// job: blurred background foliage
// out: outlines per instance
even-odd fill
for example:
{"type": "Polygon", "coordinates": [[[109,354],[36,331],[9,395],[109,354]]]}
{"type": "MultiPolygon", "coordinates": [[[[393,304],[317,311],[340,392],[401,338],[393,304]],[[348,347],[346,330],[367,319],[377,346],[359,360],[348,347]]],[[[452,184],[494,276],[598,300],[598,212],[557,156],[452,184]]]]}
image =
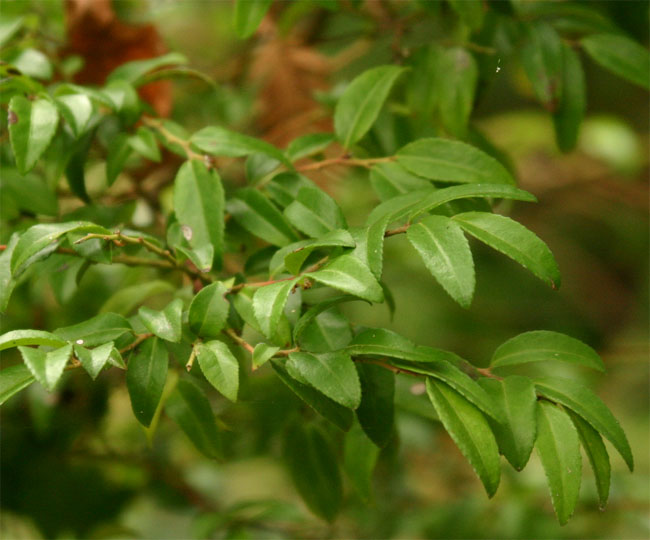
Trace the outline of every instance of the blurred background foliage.
{"type": "MultiPolygon", "coordinates": [[[[346,303],[343,309],[362,325],[390,327],[417,342],[454,351],[483,366],[498,344],[520,332],[536,329],[558,330],[588,342],[602,354],[609,372],[600,376],[556,365],[534,368],[588,380],[612,409],[628,434],[638,464],[634,474],[625,473],[623,461],[614,455],[611,498],[605,514],[599,511],[590,469],[586,466],[577,513],[565,528],[555,522],[542,468],[536,456],[520,475],[505,468],[501,489],[489,502],[475,476],[440,425],[422,416],[418,392],[407,380],[400,382],[399,443],[383,450],[374,479],[374,497],[368,504],[350,490],[344,514],[330,527],[311,516],[299,500],[282,465],[277,430],[295,398],[264,370],[246,381],[249,399],[233,407],[218,399],[213,404],[226,429],[226,463],[217,463],[200,456],[174,424],[162,422],[151,448],[132,414],[126,389],[107,371],[93,385],[83,373],[72,373],[57,394],[48,394],[37,384],[2,407],[1,446],[1,537],[6,538],[452,538],[647,538],[650,534],[648,295],[648,96],[644,91],[613,76],[585,59],[589,106],[576,151],[563,155],[556,148],[551,118],[540,109],[517,61],[485,55],[481,68],[495,70],[490,83],[479,88],[473,119],[482,134],[506,155],[522,186],[540,198],[538,205],[517,205],[508,211],[547,242],[556,256],[563,274],[562,289],[552,292],[508,260],[478,245],[474,246],[478,278],[474,305],[464,311],[436,285],[420,261],[408,256],[404,237],[386,244],[385,281],[391,285],[397,308],[393,319],[385,308],[346,303]]],[[[329,11],[327,1],[276,2],[253,40],[241,41],[233,35],[231,2],[155,0],[95,1],[96,16],[118,15],[108,37],[94,34],[58,1],[5,1],[2,16],[27,15],[31,29],[25,37],[55,57],[63,78],[87,69],[86,78],[101,77],[101,48],[119,65],[137,48],[177,51],[218,83],[215,88],[192,78],[159,85],[152,95],[152,106],[191,130],[215,123],[258,135],[281,146],[304,132],[330,129],[331,106],[345,81],[368,67],[396,60],[408,61],[409,48],[431,38],[454,39],[446,22],[456,17],[445,2],[421,2],[429,16],[403,23],[391,17],[389,1],[340,1],[341,11],[329,11]]],[[[80,284],[53,288],[48,279],[34,279],[18,287],[2,322],[3,328],[55,328],[94,316],[116,285],[125,288],[148,277],[146,268],[92,267],[80,284]]],[[[339,200],[352,225],[362,221],[377,200],[363,171],[336,170],[319,175],[317,181],[339,200]]],[[[648,2],[574,2],[606,17],[638,41],[648,45],[648,2]]],[[[141,226],[154,224],[156,205],[169,199],[168,184],[152,202],[150,195],[170,171],[144,169],[136,171],[143,186],[154,186],[137,200],[112,207],[141,226]]],[[[380,150],[399,147],[400,111],[388,111],[370,134],[380,150]]],[[[242,169],[232,165],[221,173],[230,186],[245,183],[242,169]]],[[[169,297],[161,293],[147,302],[162,308],[169,297]]],[[[73,211],[76,203],[63,197],[60,203],[73,211]]],[[[68,10],[89,2],[69,2],[68,10]]]]}

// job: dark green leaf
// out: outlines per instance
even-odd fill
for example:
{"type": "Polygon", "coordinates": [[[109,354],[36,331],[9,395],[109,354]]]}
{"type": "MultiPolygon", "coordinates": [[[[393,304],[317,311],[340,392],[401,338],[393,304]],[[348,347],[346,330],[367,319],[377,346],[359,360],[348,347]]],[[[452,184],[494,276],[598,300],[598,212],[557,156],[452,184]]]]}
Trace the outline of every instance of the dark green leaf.
{"type": "Polygon", "coordinates": [[[569,153],[576,145],[578,138],[580,125],[584,117],[586,106],[586,93],[584,72],[578,55],[569,45],[563,43],[562,89],[562,95],[558,106],[553,115],[554,125],[557,143],[561,151],[569,153]]]}
{"type": "Polygon", "coordinates": [[[452,8],[458,15],[463,23],[468,26],[471,30],[475,31],[481,28],[486,10],[486,6],[481,1],[453,0],[448,0],[448,1],[452,8]]]}
{"type": "Polygon", "coordinates": [[[137,284],[122,288],[105,302],[100,309],[101,313],[110,312],[114,312],[123,315],[130,315],[135,309],[135,308],[147,299],[162,294],[169,294],[175,292],[176,286],[171,282],[164,280],[152,280],[146,282],[137,284]]]}
{"type": "Polygon", "coordinates": [[[86,189],[85,168],[89,152],[93,137],[93,131],[85,135],[75,146],[66,164],[64,172],[71,192],[85,202],[90,204],[90,198],[86,189]]]}
{"type": "Polygon", "coordinates": [[[38,176],[33,174],[29,174],[25,176],[19,175],[17,171],[3,167],[1,182],[2,192],[2,197],[12,197],[18,207],[29,212],[51,216],[58,216],[58,201],[54,192],[43,179],[38,176]]]}
{"type": "Polygon", "coordinates": [[[19,350],[26,365],[39,383],[45,387],[48,391],[53,391],[72,353],[72,345],[68,344],[60,348],[49,352],[39,349],[28,347],[19,347],[19,350]]]}
{"type": "Polygon", "coordinates": [[[372,476],[377,460],[379,453],[379,449],[366,435],[362,429],[356,425],[345,435],[344,452],[344,468],[347,475],[364,502],[369,502],[372,497],[372,476]]]}
{"type": "Polygon", "coordinates": [[[552,110],[555,110],[563,91],[562,81],[563,52],[561,39],[553,27],[546,23],[540,21],[524,25],[525,41],[520,50],[520,57],[525,71],[536,95],[539,100],[552,110]]]}
{"type": "MultiPolygon", "coordinates": [[[[437,86],[439,103],[439,113],[443,124],[448,132],[460,137],[466,136],[467,126],[472,110],[478,77],[478,66],[473,56],[463,48],[455,47],[444,50],[438,62],[439,78],[437,86]]],[[[474,4],[474,2],[461,2],[465,4],[474,4]]]]}
{"type": "Polygon", "coordinates": [[[362,395],[360,406],[356,410],[356,414],[360,424],[366,434],[377,446],[382,447],[386,446],[393,434],[394,420],[395,376],[391,371],[377,365],[366,363],[357,363],[357,368],[360,380],[362,395]]]}
{"type": "Polygon", "coordinates": [[[578,433],[566,413],[553,404],[543,401],[539,401],[537,409],[537,419],[538,431],[536,444],[547,478],[554,508],[560,524],[564,525],[572,515],[578,499],[581,480],[581,460],[578,433]]]}
{"type": "Polygon", "coordinates": [[[289,294],[295,283],[295,280],[285,280],[258,288],[253,297],[253,307],[255,315],[263,334],[268,338],[272,338],[275,334],[289,294]]]}
{"type": "Polygon", "coordinates": [[[309,236],[317,238],[337,229],[345,229],[347,225],[342,212],[337,203],[321,189],[316,187],[303,187],[299,191],[294,201],[284,210],[284,214],[292,225],[309,236]]]}
{"type": "Polygon", "coordinates": [[[343,302],[357,301],[358,299],[352,296],[343,295],[327,299],[309,308],[300,318],[294,327],[293,334],[294,341],[298,341],[302,333],[319,314],[343,302]]]}
{"type": "Polygon", "coordinates": [[[154,337],[143,342],[129,360],[126,378],[127,388],[130,396],[133,413],[138,421],[147,428],[150,424],[162,395],[167,375],[168,365],[168,353],[162,341],[154,337]]]}
{"type": "Polygon", "coordinates": [[[110,313],[103,313],[75,325],[60,328],[55,331],[56,336],[67,341],[76,341],[78,345],[82,345],[85,347],[92,347],[116,340],[123,335],[132,331],[132,328],[127,319],[120,315],[108,312],[110,313]]]}
{"type": "Polygon", "coordinates": [[[155,335],[162,339],[177,343],[181,341],[181,331],[183,303],[181,299],[176,299],[161,311],[154,310],[143,305],[139,311],[139,316],[146,328],[155,335]]]}
{"type": "Polygon", "coordinates": [[[200,367],[207,380],[222,394],[234,403],[237,399],[239,384],[239,363],[226,344],[220,341],[210,341],[206,343],[201,343],[197,345],[197,356],[200,367]]]}
{"type": "Polygon", "coordinates": [[[623,35],[611,34],[594,34],[581,39],[581,44],[592,59],[608,70],[615,74],[647,89],[650,88],[650,57],[647,49],[641,45],[623,35]]]}
{"type": "Polygon", "coordinates": [[[118,176],[122,171],[125,164],[132,152],[132,148],[129,142],[129,137],[121,132],[113,138],[109,144],[107,157],[106,160],[106,173],[107,185],[110,186],[114,183],[118,176]]]}
{"type": "Polygon", "coordinates": [[[37,330],[12,330],[0,336],[0,351],[6,349],[20,346],[41,345],[56,347],[60,347],[66,345],[66,341],[57,335],[45,331],[37,330]]]}
{"type": "Polygon", "coordinates": [[[234,11],[234,26],[236,34],[243,39],[250,37],[255,32],[269,8],[271,4],[271,0],[236,0],[234,11]]]}
{"type": "Polygon", "coordinates": [[[16,285],[16,281],[12,279],[11,264],[11,260],[14,249],[19,239],[19,234],[13,233],[4,251],[0,253],[0,312],[4,312],[6,308],[14,288],[16,285]]]}
{"type": "Polygon", "coordinates": [[[193,299],[189,308],[189,324],[190,328],[197,336],[207,338],[218,338],[225,325],[229,309],[229,303],[225,297],[227,290],[225,286],[220,282],[216,282],[204,287],[193,299]]]}
{"type": "Polygon", "coordinates": [[[91,350],[76,344],[74,346],[75,354],[84,368],[89,374],[93,380],[96,378],[107,363],[114,347],[112,342],[105,343],[91,350]]]}
{"type": "Polygon", "coordinates": [[[305,274],[304,275],[313,279],[323,284],[372,302],[382,302],[384,298],[382,289],[374,276],[365,264],[351,254],[347,254],[338,257],[322,269],[305,274]]]}
{"type": "Polygon", "coordinates": [[[0,370],[0,405],[2,405],[5,401],[31,384],[36,379],[27,366],[23,364],[20,364],[0,370]]]}

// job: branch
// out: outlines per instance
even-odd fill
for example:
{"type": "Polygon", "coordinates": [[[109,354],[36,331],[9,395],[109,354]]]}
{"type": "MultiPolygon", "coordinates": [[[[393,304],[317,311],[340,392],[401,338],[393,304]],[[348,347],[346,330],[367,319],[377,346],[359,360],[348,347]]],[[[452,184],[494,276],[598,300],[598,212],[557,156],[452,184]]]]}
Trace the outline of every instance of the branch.
{"type": "Polygon", "coordinates": [[[393,156],[361,159],[353,158],[348,154],[345,154],[341,156],[320,161],[297,167],[296,170],[300,172],[319,170],[327,167],[340,165],[347,166],[358,166],[366,168],[371,168],[373,164],[380,163],[391,162],[397,159],[393,156]]]}

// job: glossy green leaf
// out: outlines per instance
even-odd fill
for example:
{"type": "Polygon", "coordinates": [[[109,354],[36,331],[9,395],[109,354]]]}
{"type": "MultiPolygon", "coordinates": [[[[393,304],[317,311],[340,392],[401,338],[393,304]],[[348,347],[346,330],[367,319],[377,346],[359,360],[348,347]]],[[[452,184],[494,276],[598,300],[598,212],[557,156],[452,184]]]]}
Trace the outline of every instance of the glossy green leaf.
{"type": "Polygon", "coordinates": [[[574,149],[578,140],[580,125],[584,117],[586,106],[586,97],[585,78],[579,56],[569,45],[563,43],[562,86],[562,95],[558,106],[554,112],[553,119],[557,144],[561,151],[568,152],[574,149]]]}
{"type": "Polygon", "coordinates": [[[514,184],[516,183],[508,171],[494,158],[472,146],[462,142],[438,138],[427,138],[417,140],[406,145],[397,152],[397,162],[412,173],[434,180],[458,183],[514,184]]]}
{"type": "Polygon", "coordinates": [[[216,420],[209,401],[201,389],[195,384],[188,380],[180,379],[169,397],[165,405],[165,412],[183,431],[198,450],[209,458],[221,458],[221,438],[217,427],[216,420]]]}
{"type": "Polygon", "coordinates": [[[132,332],[132,328],[127,319],[121,315],[109,312],[110,313],[102,313],[75,325],[60,328],[55,331],[56,336],[67,341],[74,341],[79,345],[86,347],[92,347],[103,344],[109,341],[113,341],[127,333],[132,332]]]}
{"type": "Polygon", "coordinates": [[[229,299],[236,312],[244,322],[259,333],[263,333],[255,316],[252,299],[256,290],[249,288],[244,288],[237,293],[229,296],[229,299]]]}
{"type": "Polygon", "coordinates": [[[238,191],[234,198],[230,199],[227,204],[228,211],[239,224],[254,235],[276,246],[284,246],[298,239],[297,235],[281,212],[261,193],[257,190],[252,188],[245,188],[238,191]]]}
{"type": "Polygon", "coordinates": [[[389,220],[389,216],[384,216],[368,226],[363,228],[350,229],[353,238],[356,246],[352,254],[361,260],[370,270],[377,280],[381,279],[383,268],[383,252],[385,233],[389,220]]]}
{"type": "Polygon", "coordinates": [[[12,98],[9,104],[9,132],[11,144],[16,161],[17,167],[21,174],[25,174],[31,170],[52,141],[58,125],[58,112],[55,106],[47,99],[38,99],[33,102],[22,96],[17,95],[12,98]]]}
{"type": "Polygon", "coordinates": [[[500,479],[500,466],[498,448],[493,434],[484,416],[476,407],[447,385],[432,378],[427,378],[426,385],[428,395],[445,428],[475,471],[483,484],[489,497],[495,495],[500,479]]]}
{"type": "Polygon", "coordinates": [[[181,338],[181,331],[183,303],[181,299],[176,299],[169,304],[161,311],[154,310],[145,306],[141,307],[138,313],[140,318],[147,329],[159,338],[176,343],[180,342],[181,338]]]}
{"type": "Polygon", "coordinates": [[[122,133],[120,133],[110,141],[106,160],[106,177],[108,186],[112,185],[122,171],[133,150],[129,142],[129,137],[122,133]]]}
{"type": "Polygon", "coordinates": [[[370,181],[374,190],[382,201],[416,190],[427,189],[431,187],[430,181],[421,177],[415,175],[407,171],[403,166],[396,162],[387,162],[373,165],[370,174],[370,181]]]}
{"type": "Polygon", "coordinates": [[[474,263],[469,245],[460,226],[445,216],[432,215],[411,226],[407,231],[407,237],[409,241],[417,251],[427,268],[453,299],[467,309],[470,305],[474,294],[475,282],[474,263]]]}
{"type": "Polygon", "coordinates": [[[80,345],[75,344],[74,347],[75,354],[81,363],[83,367],[89,374],[93,380],[96,379],[99,374],[108,362],[109,358],[113,352],[114,344],[109,342],[90,350],[80,345]]]}
{"type": "Polygon", "coordinates": [[[279,362],[272,360],[271,364],[274,370],[282,382],[288,386],[295,394],[315,411],[322,416],[344,431],[349,430],[353,422],[353,412],[325,396],[314,388],[298,381],[289,375],[286,368],[279,362]]]}
{"type": "Polygon", "coordinates": [[[595,62],[615,74],[647,89],[650,88],[650,56],[646,48],[623,35],[615,34],[593,34],[582,39],[581,44],[584,49],[595,62]]]}
{"type": "Polygon", "coordinates": [[[258,343],[255,347],[252,354],[252,369],[256,370],[270,360],[280,349],[280,347],[274,346],[269,345],[265,343],[258,343]]]}
{"type": "Polygon", "coordinates": [[[551,25],[539,21],[524,25],[525,42],[519,51],[522,64],[535,93],[538,99],[552,110],[556,109],[563,90],[562,85],[563,52],[561,38],[551,25]]]}
{"type": "Polygon", "coordinates": [[[190,328],[197,336],[205,338],[218,338],[226,323],[229,309],[229,303],[225,297],[227,289],[222,282],[217,282],[204,287],[193,299],[190,305],[188,318],[190,328]]]}
{"type": "Polygon", "coordinates": [[[0,336],[0,351],[3,350],[20,346],[43,345],[53,347],[60,347],[66,345],[66,340],[52,333],[40,330],[12,330],[0,336]]]}
{"type": "Polygon", "coordinates": [[[78,138],[85,132],[93,111],[93,106],[91,100],[85,94],[68,94],[56,98],[56,103],[62,115],[66,121],[75,137],[78,138]]]}
{"type": "Polygon", "coordinates": [[[323,431],[312,425],[303,426],[300,422],[293,422],[286,432],[284,443],[284,456],[293,482],[301,496],[311,511],[318,516],[330,522],[334,520],[340,509],[343,497],[343,490],[337,458],[331,442],[323,431]]]}
{"type": "Polygon", "coordinates": [[[305,242],[301,246],[290,252],[284,258],[284,265],[287,270],[295,275],[299,274],[302,265],[307,258],[314,250],[329,247],[355,247],[355,241],[347,230],[343,229],[337,229],[323,235],[316,239],[305,242]]]}
{"type": "Polygon", "coordinates": [[[294,201],[284,210],[284,214],[290,223],[297,229],[314,238],[318,238],[337,229],[345,229],[347,224],[341,210],[336,202],[320,188],[314,187],[303,187],[299,191],[294,201]]]}
{"type": "Polygon", "coordinates": [[[463,229],[474,237],[511,258],[529,270],[535,275],[555,289],[559,288],[561,279],[559,269],[552,253],[545,243],[531,231],[517,222],[505,216],[484,212],[466,212],[452,217],[463,229]]]}
{"type": "Polygon", "coordinates": [[[32,78],[46,81],[51,79],[54,71],[52,63],[46,54],[36,49],[27,47],[21,50],[16,56],[11,59],[12,65],[23,74],[32,78]]]}
{"type": "Polygon", "coordinates": [[[405,219],[411,212],[413,208],[420,203],[427,197],[437,190],[431,186],[426,189],[409,192],[403,195],[397,196],[385,201],[374,208],[370,213],[366,221],[366,225],[373,225],[382,220],[385,220],[387,224],[405,219]]]}
{"type": "Polygon", "coordinates": [[[344,469],[348,477],[364,502],[369,502],[372,497],[372,476],[379,454],[379,448],[371,441],[360,427],[356,425],[345,435],[344,450],[344,469]]]}
{"type": "Polygon", "coordinates": [[[334,401],[346,407],[354,409],[359,406],[361,399],[361,388],[357,372],[350,356],[342,352],[336,352],[315,354],[296,352],[289,355],[290,361],[296,366],[302,377],[318,390],[334,401]]]}
{"type": "Polygon", "coordinates": [[[371,328],[363,331],[356,335],[351,344],[347,347],[347,351],[353,356],[372,356],[398,358],[415,362],[425,362],[430,359],[426,352],[425,348],[422,352],[413,342],[394,332],[386,329],[378,328],[371,328]]]}
{"type": "Polygon", "coordinates": [[[285,152],[289,160],[293,162],[298,160],[321,152],[334,142],[335,138],[333,134],[329,133],[311,133],[295,138],[288,146],[285,152]]]}
{"type": "Polygon", "coordinates": [[[566,413],[553,404],[545,401],[539,401],[537,409],[537,420],[538,430],[536,446],[545,471],[555,512],[561,525],[565,525],[573,513],[578,499],[581,480],[581,460],[579,440],[576,430],[566,413]]]}
{"type": "MultiPolygon", "coordinates": [[[[478,67],[475,59],[468,51],[460,47],[446,48],[441,55],[438,66],[440,76],[437,85],[440,118],[447,131],[459,137],[465,136],[469,119],[473,108],[478,76],[478,67]]],[[[472,2],[462,2],[466,4],[472,4],[472,2]]]]}
{"type": "Polygon", "coordinates": [[[271,0],[236,0],[235,4],[233,21],[236,34],[243,39],[250,37],[257,29],[269,8],[271,4],[271,0]]]}
{"type": "Polygon", "coordinates": [[[64,346],[49,352],[39,349],[28,347],[18,347],[25,364],[36,379],[41,384],[49,391],[53,391],[56,384],[62,375],[65,367],[72,353],[72,345],[68,344],[64,346]]]}
{"type": "Polygon", "coordinates": [[[591,347],[576,339],[558,332],[546,331],[531,331],[519,335],[507,341],[498,347],[494,353],[490,365],[494,368],[534,362],[552,361],[554,360],[581,365],[604,372],[606,368],[601,358],[591,347]]]}
{"type": "Polygon", "coordinates": [[[293,280],[285,280],[258,288],[253,297],[253,307],[255,315],[263,334],[268,338],[272,338],[275,334],[286,303],[290,292],[296,282],[293,280]]]}
{"type": "Polygon", "coordinates": [[[291,164],[280,150],[274,146],[262,140],[229,130],[221,127],[210,126],[202,129],[192,135],[190,141],[195,149],[215,156],[236,157],[241,157],[256,153],[264,154],[290,167],[291,164]]]}
{"type": "Polygon", "coordinates": [[[148,73],[167,66],[187,63],[187,58],[183,55],[177,52],[171,52],[161,56],[139,60],[135,60],[121,64],[109,74],[107,81],[123,80],[138,85],[138,80],[148,73]]]}
{"type": "Polygon", "coordinates": [[[590,462],[593,471],[599,499],[599,505],[601,509],[604,509],[607,503],[609,495],[611,476],[611,467],[608,453],[600,435],[592,426],[578,415],[567,409],[567,411],[578,433],[583,448],[590,462]]]}
{"type": "Polygon", "coordinates": [[[528,461],[535,443],[537,429],[536,424],[536,408],[537,398],[533,382],[528,378],[520,376],[509,376],[502,380],[483,378],[479,379],[479,384],[488,394],[494,404],[501,412],[499,421],[487,418],[496,438],[500,451],[517,471],[522,470],[528,461]]]}
{"type": "Polygon", "coordinates": [[[346,254],[336,258],[325,267],[316,271],[304,274],[304,276],[309,277],[320,283],[359,297],[372,302],[382,302],[384,299],[383,291],[376,279],[367,266],[357,258],[350,254],[346,254]]]}
{"type": "Polygon", "coordinates": [[[345,148],[349,148],[363,137],[375,122],[383,105],[386,100],[393,85],[404,69],[398,66],[389,65],[373,68],[366,71],[357,77],[350,83],[337,103],[334,114],[334,126],[336,134],[345,148]]]}
{"type": "Polygon", "coordinates": [[[534,382],[538,393],[551,400],[561,404],[583,418],[602,435],[611,442],[624,459],[631,472],[634,467],[634,461],[631,449],[626,436],[620,425],[611,412],[601,399],[588,388],[575,381],[561,378],[545,378],[534,382]]]}
{"type": "Polygon", "coordinates": [[[367,363],[357,363],[357,368],[361,385],[362,396],[360,405],[356,410],[356,415],[363,430],[373,443],[380,447],[386,446],[393,435],[394,425],[395,376],[393,372],[380,366],[367,363]]]}
{"type": "Polygon", "coordinates": [[[341,303],[353,301],[357,301],[359,299],[353,296],[343,295],[330,298],[318,303],[311,307],[302,315],[294,326],[293,335],[294,341],[298,341],[305,330],[319,314],[341,303]]]}
{"type": "Polygon", "coordinates": [[[351,342],[353,336],[349,320],[336,308],[332,308],[318,314],[307,326],[302,333],[300,339],[299,344],[302,350],[317,353],[322,353],[336,351],[345,347],[351,342]]]}
{"type": "Polygon", "coordinates": [[[133,85],[122,79],[116,79],[108,83],[100,92],[103,101],[124,120],[128,124],[134,123],[137,119],[140,113],[140,109],[138,95],[133,85]]]}
{"type": "Polygon", "coordinates": [[[202,371],[208,381],[222,394],[230,400],[236,402],[239,386],[239,363],[225,343],[216,340],[203,343],[197,344],[197,358],[202,371]]]}
{"type": "Polygon", "coordinates": [[[168,353],[162,341],[154,337],[144,341],[130,358],[126,376],[126,382],[131,401],[132,409],[137,420],[146,427],[150,425],[164,389],[168,368],[168,353]]]}
{"type": "MultiPolygon", "coordinates": [[[[223,252],[224,224],[224,193],[220,178],[215,170],[208,170],[202,162],[192,160],[183,164],[178,171],[174,184],[174,191],[173,200],[175,215],[183,230],[184,235],[193,249],[200,249],[207,245],[213,246],[215,260],[220,261],[223,252]]],[[[209,267],[199,270],[209,271],[209,267]]]]}
{"type": "Polygon", "coordinates": [[[128,142],[131,148],[136,152],[147,159],[156,162],[160,162],[161,158],[161,155],[157,140],[153,132],[149,129],[141,125],[137,130],[136,134],[129,137],[128,142]]]}
{"type": "Polygon", "coordinates": [[[34,376],[25,364],[19,364],[0,370],[0,405],[4,404],[8,399],[28,386],[35,380],[34,376]]]}

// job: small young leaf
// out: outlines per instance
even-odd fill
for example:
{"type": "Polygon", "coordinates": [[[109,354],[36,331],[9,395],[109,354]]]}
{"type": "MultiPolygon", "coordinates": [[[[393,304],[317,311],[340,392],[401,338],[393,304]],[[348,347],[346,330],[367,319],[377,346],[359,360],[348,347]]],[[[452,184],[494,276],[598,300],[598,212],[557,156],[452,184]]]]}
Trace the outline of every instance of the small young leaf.
{"type": "Polygon", "coordinates": [[[498,448],[492,432],[483,414],[472,404],[445,384],[428,377],[426,383],[427,392],[432,403],[445,428],[475,471],[483,484],[489,497],[495,495],[500,479],[500,468],[498,448]]]}
{"type": "Polygon", "coordinates": [[[253,307],[255,315],[263,334],[268,338],[272,338],[275,334],[289,294],[295,283],[294,280],[285,280],[258,288],[253,297],[253,307]]]}
{"type": "Polygon", "coordinates": [[[580,416],[612,443],[624,459],[631,472],[634,467],[633,455],[626,436],[620,425],[606,405],[588,388],[572,380],[557,378],[548,378],[535,381],[535,385],[538,392],[545,397],[560,404],[573,411],[580,416]]]}
{"type": "Polygon", "coordinates": [[[393,85],[404,69],[398,66],[389,65],[377,67],[366,71],[354,79],[346,89],[336,105],[334,116],[334,125],[336,134],[345,148],[349,148],[363,137],[375,122],[384,103],[393,85]]]}
{"type": "Polygon", "coordinates": [[[554,360],[581,365],[604,372],[605,368],[602,359],[591,347],[574,338],[560,333],[549,331],[531,331],[519,335],[507,341],[498,347],[494,353],[490,365],[494,368],[522,364],[532,362],[552,361],[554,360]]]}
{"type": "Polygon", "coordinates": [[[76,341],[78,345],[82,345],[86,347],[92,347],[116,340],[126,333],[132,332],[132,328],[127,319],[122,316],[115,313],[103,313],[75,325],[60,328],[54,331],[58,337],[67,341],[76,341]]]}
{"type": "Polygon", "coordinates": [[[221,438],[217,426],[215,417],[209,402],[202,390],[195,384],[188,380],[181,379],[165,404],[165,411],[173,421],[177,423],[199,451],[208,457],[216,459],[221,457],[221,438]]]}
{"type": "Polygon", "coordinates": [[[271,4],[271,0],[237,0],[235,4],[234,13],[234,26],[236,34],[243,39],[250,37],[258,27],[269,8],[271,4]]]}
{"type": "Polygon", "coordinates": [[[551,110],[555,110],[563,91],[562,84],[562,75],[563,57],[562,42],[560,37],[550,24],[543,22],[528,23],[524,27],[526,40],[520,50],[521,60],[525,71],[532,85],[537,98],[551,110]]]}
{"type": "Polygon", "coordinates": [[[358,375],[352,360],[347,354],[340,352],[313,354],[298,352],[289,354],[289,359],[308,383],[331,399],[345,407],[355,409],[359,406],[361,398],[361,389],[358,375]]]}
{"type": "Polygon", "coordinates": [[[46,352],[41,349],[37,349],[29,347],[19,347],[19,350],[25,363],[38,382],[42,385],[49,391],[53,391],[72,353],[72,345],[69,344],[52,351],[46,352]]]}
{"type": "Polygon", "coordinates": [[[284,210],[284,214],[292,225],[309,236],[318,238],[337,229],[344,229],[348,227],[341,210],[336,202],[320,188],[314,187],[302,187],[298,193],[295,200],[284,210]]]}
{"type": "Polygon", "coordinates": [[[108,151],[106,159],[106,180],[109,187],[113,184],[123,169],[132,152],[132,148],[129,142],[129,138],[125,133],[120,133],[109,142],[108,151]]]}
{"type": "Polygon", "coordinates": [[[616,34],[593,34],[582,39],[581,44],[591,58],[603,67],[615,74],[647,89],[650,89],[650,57],[647,49],[625,36],[616,34]]]}
{"type": "Polygon", "coordinates": [[[425,138],[409,143],[397,152],[397,162],[412,173],[434,180],[458,183],[514,184],[516,183],[508,171],[495,159],[472,146],[461,142],[437,138],[425,138]]]}
{"type": "Polygon", "coordinates": [[[25,364],[19,364],[0,370],[0,405],[2,405],[5,401],[31,384],[35,380],[34,376],[25,364]]]}
{"type": "Polygon", "coordinates": [[[529,270],[535,275],[555,289],[559,288],[561,278],[557,264],[553,255],[545,243],[527,228],[513,220],[504,216],[485,212],[466,212],[452,217],[465,231],[500,252],[511,258],[529,270]]]}
{"type": "Polygon", "coordinates": [[[12,330],[0,336],[0,351],[6,349],[20,346],[39,345],[43,345],[53,347],[60,347],[66,345],[66,340],[61,338],[57,335],[41,330],[12,330]]]}
{"type": "Polygon", "coordinates": [[[274,356],[280,349],[280,347],[272,346],[265,343],[258,343],[255,347],[252,354],[252,369],[255,370],[259,368],[274,356]]]}
{"type": "Polygon", "coordinates": [[[94,381],[97,377],[108,361],[111,354],[112,354],[114,346],[112,342],[109,342],[99,346],[91,350],[76,344],[74,346],[75,354],[84,368],[89,374],[94,381]]]}
{"type": "Polygon", "coordinates": [[[68,124],[75,138],[79,138],[86,130],[89,121],[93,112],[93,106],[91,100],[85,94],[68,94],[56,98],[56,103],[62,115],[68,124]]]}
{"type": "Polygon", "coordinates": [[[31,101],[21,95],[16,95],[10,100],[9,107],[10,121],[8,125],[11,144],[16,161],[17,168],[23,175],[30,171],[47,148],[55,134],[58,123],[58,112],[55,106],[47,99],[39,99],[31,101]]]}
{"type": "Polygon", "coordinates": [[[293,422],[287,431],[284,443],[284,454],[293,482],[304,501],[313,513],[331,523],[338,513],[342,502],[343,492],[342,483],[336,455],[326,434],[313,425],[304,426],[298,422],[293,422]]]}
{"type": "Polygon", "coordinates": [[[347,230],[343,229],[337,229],[325,234],[319,238],[302,243],[302,245],[289,253],[284,257],[284,265],[287,270],[295,275],[299,274],[301,268],[303,263],[314,250],[327,247],[355,247],[355,241],[347,230]]]}
{"type": "Polygon", "coordinates": [[[563,44],[562,89],[562,94],[559,104],[553,115],[553,119],[557,144],[562,152],[569,152],[575,147],[578,139],[579,129],[585,113],[586,105],[586,98],[585,77],[579,57],[575,51],[567,44],[563,44]]]}
{"type": "Polygon", "coordinates": [[[207,380],[223,395],[230,400],[236,402],[239,385],[239,363],[226,344],[220,341],[210,341],[197,345],[197,356],[200,367],[207,380]]]}
{"type": "Polygon", "coordinates": [[[133,413],[138,421],[146,427],[150,425],[159,402],[161,398],[167,376],[168,364],[168,353],[162,341],[154,337],[144,341],[129,360],[126,378],[127,388],[130,396],[133,413]]]}
{"type": "Polygon", "coordinates": [[[384,298],[383,291],[376,279],[365,264],[351,254],[346,254],[336,258],[325,267],[316,271],[305,274],[303,275],[323,284],[372,302],[383,302],[384,298]]]}
{"type": "Polygon", "coordinates": [[[299,137],[293,140],[288,146],[285,152],[289,160],[293,162],[298,160],[324,151],[328,146],[334,142],[335,138],[333,134],[329,133],[311,133],[299,137]]]}
{"type": "Polygon", "coordinates": [[[367,363],[356,363],[361,385],[361,402],[356,411],[356,415],[363,430],[373,443],[380,447],[386,446],[393,434],[394,422],[395,374],[382,367],[367,363]]]}
{"type": "Polygon", "coordinates": [[[581,459],[578,435],[575,428],[566,413],[553,404],[545,401],[539,401],[537,409],[537,419],[538,431],[536,444],[547,478],[554,508],[560,524],[564,525],[572,515],[578,499],[581,480],[581,459]]]}
{"type": "Polygon", "coordinates": [[[501,419],[500,423],[488,417],[488,421],[495,435],[500,451],[517,471],[522,470],[528,461],[536,440],[536,407],[537,399],[533,383],[530,379],[520,376],[509,376],[502,380],[483,378],[479,379],[479,384],[488,394],[494,403],[501,411],[501,419]]]}
{"type": "Polygon", "coordinates": [[[162,339],[176,343],[180,342],[181,338],[182,311],[183,303],[181,299],[177,299],[173,301],[161,311],[154,310],[145,306],[141,307],[138,313],[140,318],[147,329],[152,333],[162,339]]]}
{"type": "Polygon", "coordinates": [[[217,282],[204,287],[193,299],[190,305],[188,318],[190,328],[197,336],[205,338],[218,338],[225,325],[229,309],[229,302],[224,298],[227,290],[223,283],[217,282]]]}
{"type": "Polygon", "coordinates": [[[355,425],[345,436],[344,451],[344,470],[364,502],[369,502],[372,497],[372,476],[377,460],[379,453],[379,448],[370,440],[359,426],[355,425]]]}
{"type": "Polygon", "coordinates": [[[132,149],[145,158],[155,162],[160,162],[161,158],[161,155],[157,140],[152,131],[141,125],[138,129],[135,135],[129,137],[128,142],[132,149]]]}
{"type": "Polygon", "coordinates": [[[432,215],[413,225],[407,231],[407,238],[419,254],[427,268],[453,299],[467,309],[471,303],[475,285],[474,263],[469,245],[460,226],[445,216],[432,215]]]}

